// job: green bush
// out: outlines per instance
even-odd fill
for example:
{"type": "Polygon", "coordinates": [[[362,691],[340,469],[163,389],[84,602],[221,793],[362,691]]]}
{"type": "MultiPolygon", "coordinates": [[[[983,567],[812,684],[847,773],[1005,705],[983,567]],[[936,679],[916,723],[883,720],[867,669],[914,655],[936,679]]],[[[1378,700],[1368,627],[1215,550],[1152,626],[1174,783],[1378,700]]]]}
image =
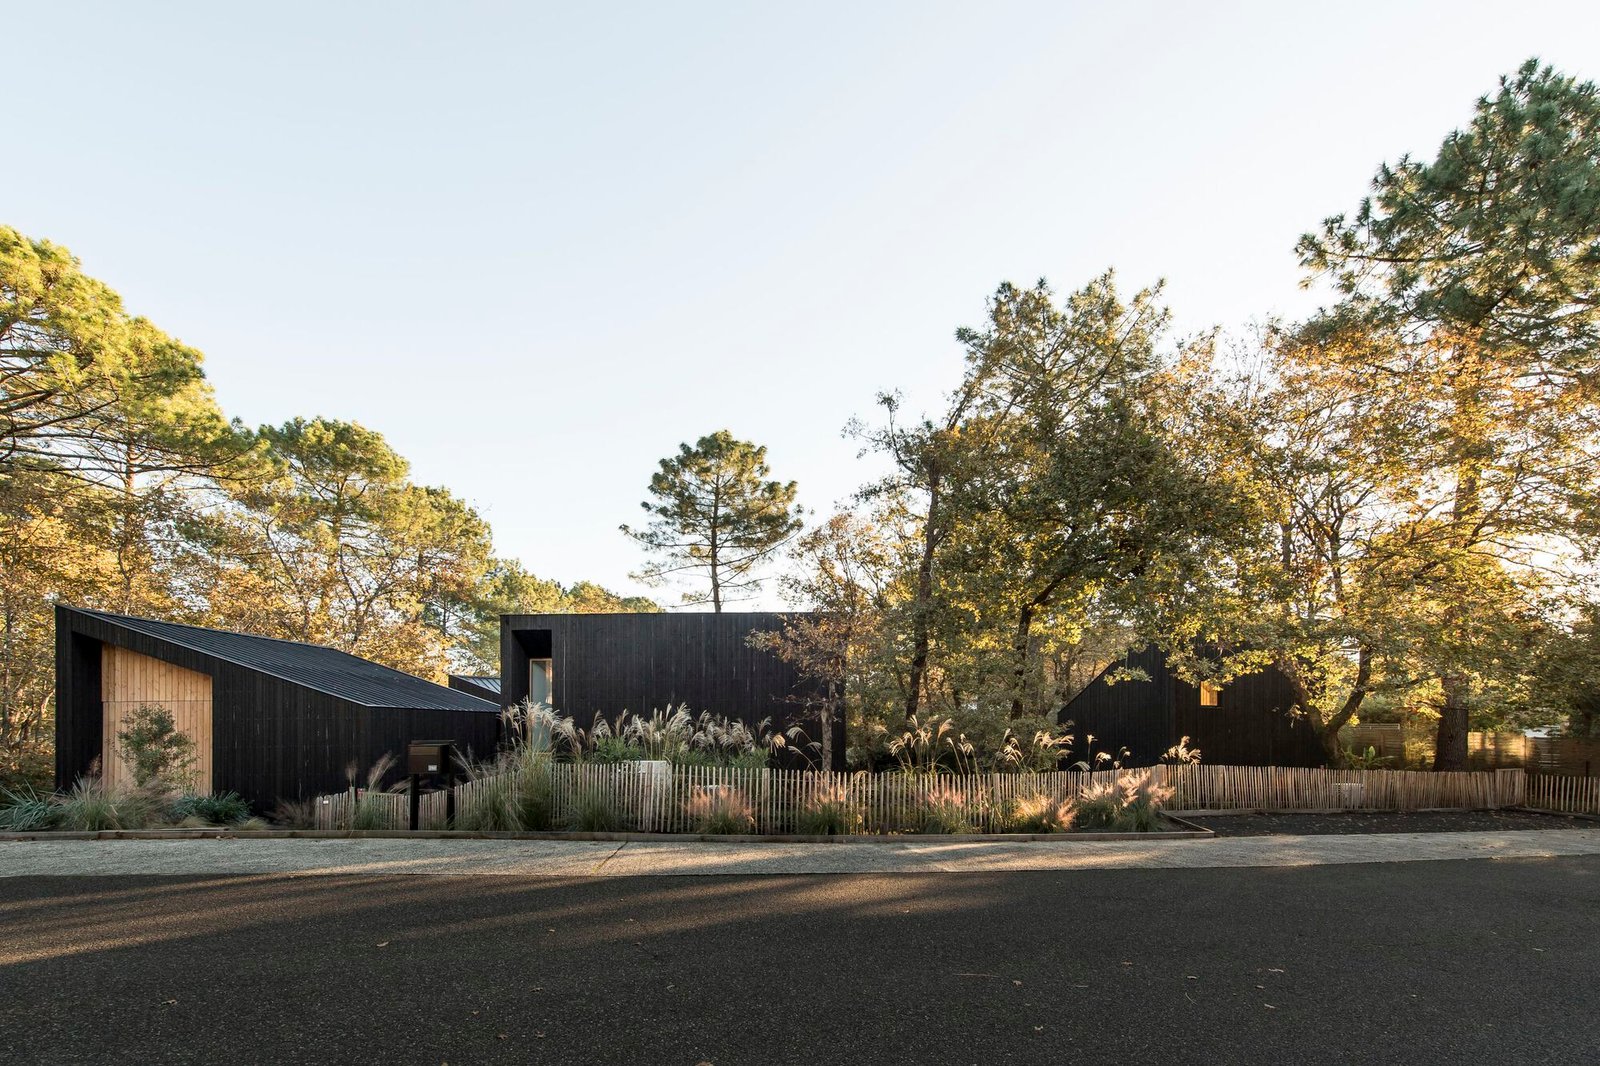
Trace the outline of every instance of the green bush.
{"type": "Polygon", "coordinates": [[[10,745],[0,746],[0,788],[19,796],[29,793],[46,794],[52,789],[54,778],[54,762],[52,750],[36,738],[30,741],[19,741],[10,745]]]}
{"type": "Polygon", "coordinates": [[[511,804],[511,774],[500,774],[496,776],[479,778],[469,796],[463,800],[456,811],[452,829],[475,832],[499,832],[512,831],[518,828],[511,804]]]}
{"type": "Polygon", "coordinates": [[[369,767],[365,777],[365,789],[357,789],[359,770],[358,763],[352,762],[346,766],[346,774],[351,790],[357,792],[354,807],[349,814],[347,828],[357,831],[380,830],[390,828],[389,805],[379,803],[377,796],[382,795],[382,782],[396,763],[393,753],[384,753],[369,767]]]}
{"type": "Polygon", "coordinates": [[[1175,793],[1173,788],[1157,784],[1153,771],[1146,770],[1142,773],[1127,773],[1120,776],[1119,785],[1123,799],[1123,821],[1126,827],[1137,832],[1151,832],[1162,828],[1160,811],[1175,793]]]}
{"type": "Polygon", "coordinates": [[[588,757],[590,761],[605,764],[613,764],[644,759],[644,751],[629,740],[623,737],[613,735],[602,737],[595,741],[593,748],[588,757]]]}
{"type": "Polygon", "coordinates": [[[67,794],[53,797],[52,802],[57,806],[56,824],[59,829],[70,831],[92,831],[151,828],[161,824],[167,805],[166,797],[156,790],[149,788],[122,789],[109,787],[97,779],[80,779],[67,794]]]}
{"type": "Polygon", "coordinates": [[[1171,787],[1158,785],[1151,770],[1139,772],[1124,772],[1114,781],[1106,781],[1084,790],[1077,801],[1080,826],[1089,831],[1124,832],[1149,832],[1161,829],[1160,811],[1175,793],[1171,787]]]}
{"type": "Polygon", "coordinates": [[[47,796],[42,796],[29,787],[24,787],[15,793],[9,789],[0,789],[0,831],[15,832],[27,832],[50,829],[54,826],[59,814],[59,807],[47,796]]]}
{"type": "Polygon", "coordinates": [[[130,767],[136,788],[159,781],[179,786],[186,784],[194,776],[195,756],[195,742],[177,728],[173,714],[167,708],[157,705],[142,705],[128,716],[125,726],[116,735],[115,751],[130,767]]]}
{"type": "Polygon", "coordinates": [[[546,831],[555,827],[554,795],[548,765],[527,765],[521,768],[515,778],[515,793],[511,803],[511,812],[517,829],[524,831],[546,831]]]}
{"type": "Polygon", "coordinates": [[[1345,768],[1355,770],[1368,770],[1381,769],[1387,766],[1391,760],[1387,757],[1379,756],[1375,747],[1369,745],[1363,750],[1359,751],[1352,747],[1343,749],[1341,762],[1345,768]]]}
{"type": "Polygon", "coordinates": [[[1099,832],[1122,831],[1122,800],[1117,787],[1112,782],[1104,782],[1084,789],[1078,798],[1077,807],[1079,818],[1078,824],[1084,831],[1099,832]]]}
{"type": "Polygon", "coordinates": [[[364,791],[358,797],[350,821],[350,829],[357,831],[383,830],[391,828],[390,812],[387,807],[378,802],[374,795],[383,795],[364,791]]]}
{"type": "Polygon", "coordinates": [[[568,819],[568,828],[583,832],[617,832],[625,828],[623,816],[610,794],[600,788],[586,788],[579,791],[573,802],[568,819]]]}
{"type": "Polygon", "coordinates": [[[251,817],[250,805],[235,793],[228,792],[217,795],[191,794],[182,796],[174,802],[168,813],[170,818],[177,823],[193,818],[206,825],[227,826],[244,822],[251,817]]]}
{"type": "Polygon", "coordinates": [[[303,798],[296,800],[280,800],[270,814],[271,823],[293,829],[311,829],[316,827],[316,816],[320,800],[316,798],[303,798]]]}

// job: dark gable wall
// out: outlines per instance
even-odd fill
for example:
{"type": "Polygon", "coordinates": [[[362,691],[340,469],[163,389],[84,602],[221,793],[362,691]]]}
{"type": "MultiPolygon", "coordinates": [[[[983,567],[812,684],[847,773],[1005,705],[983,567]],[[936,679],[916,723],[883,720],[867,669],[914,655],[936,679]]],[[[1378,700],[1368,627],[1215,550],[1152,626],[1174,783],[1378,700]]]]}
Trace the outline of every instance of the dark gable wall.
{"type": "Polygon", "coordinates": [[[58,788],[69,787],[78,777],[87,774],[100,754],[102,727],[100,642],[73,629],[72,620],[95,621],[73,614],[59,605],[56,609],[56,784],[58,788]]]}
{"type": "MultiPolygon", "coordinates": [[[[548,657],[553,661],[553,704],[588,729],[596,712],[612,718],[621,710],[647,715],[657,709],[686,703],[695,715],[704,710],[753,724],[770,717],[776,729],[807,714],[794,698],[806,695],[795,670],[770,652],[750,647],[745,641],[752,632],[778,630],[785,615],[761,612],[699,613],[514,615],[502,617],[502,702],[512,705],[527,697],[529,660],[548,657]]],[[[842,764],[844,747],[841,722],[835,733],[835,749],[842,764]]]]}
{"type": "Polygon", "coordinates": [[[361,776],[386,752],[403,762],[410,740],[453,739],[481,760],[493,756],[500,724],[494,712],[367,707],[122,627],[97,617],[57,607],[57,787],[62,789],[87,772],[101,752],[100,647],[109,643],[213,677],[213,778],[216,791],[235,791],[259,809],[270,809],[277,801],[342,791],[347,785],[345,766],[354,760],[361,776]]]}
{"type": "Polygon", "coordinates": [[[1101,750],[1116,757],[1122,748],[1130,750],[1125,765],[1151,765],[1176,741],[1173,707],[1175,682],[1162,655],[1143,652],[1131,655],[1101,673],[1057,715],[1059,722],[1071,730],[1074,738],[1071,760],[1088,759],[1101,750]],[[1151,680],[1121,680],[1109,683],[1105,674],[1122,667],[1143,669],[1151,680]]]}
{"type": "Polygon", "coordinates": [[[1176,679],[1156,647],[1134,653],[1105,671],[1059,713],[1061,723],[1071,722],[1076,741],[1074,759],[1083,756],[1086,736],[1094,735],[1092,750],[1116,754],[1123,746],[1130,750],[1125,766],[1152,765],[1184,735],[1202,754],[1202,762],[1217,765],[1325,766],[1324,755],[1311,724],[1288,713],[1296,705],[1292,687],[1278,670],[1271,668],[1232,681],[1221,689],[1217,707],[1202,707],[1198,688],[1176,679]],[[1104,674],[1124,665],[1145,670],[1151,681],[1123,680],[1110,685],[1104,674]]]}
{"type": "Polygon", "coordinates": [[[1261,765],[1325,767],[1326,758],[1311,722],[1291,714],[1297,700],[1288,679],[1276,668],[1268,667],[1256,673],[1234,679],[1221,689],[1217,707],[1201,707],[1198,688],[1174,680],[1175,702],[1174,724],[1177,736],[1191,736],[1191,746],[1202,750],[1202,762],[1223,765],[1261,765]]]}

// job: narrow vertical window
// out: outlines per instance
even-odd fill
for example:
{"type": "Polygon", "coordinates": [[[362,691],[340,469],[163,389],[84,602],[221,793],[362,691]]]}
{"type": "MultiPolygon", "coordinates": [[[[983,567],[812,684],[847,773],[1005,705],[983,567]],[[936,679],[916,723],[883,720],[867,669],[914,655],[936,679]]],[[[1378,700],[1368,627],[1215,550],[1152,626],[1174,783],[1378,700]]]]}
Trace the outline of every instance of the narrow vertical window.
{"type": "Polygon", "coordinates": [[[552,662],[548,659],[536,659],[530,661],[529,698],[534,705],[553,706],[553,683],[552,662]]]}
{"type": "Polygon", "coordinates": [[[1201,707],[1217,707],[1220,691],[1220,687],[1208,681],[1202,681],[1199,686],[1201,707]]]}

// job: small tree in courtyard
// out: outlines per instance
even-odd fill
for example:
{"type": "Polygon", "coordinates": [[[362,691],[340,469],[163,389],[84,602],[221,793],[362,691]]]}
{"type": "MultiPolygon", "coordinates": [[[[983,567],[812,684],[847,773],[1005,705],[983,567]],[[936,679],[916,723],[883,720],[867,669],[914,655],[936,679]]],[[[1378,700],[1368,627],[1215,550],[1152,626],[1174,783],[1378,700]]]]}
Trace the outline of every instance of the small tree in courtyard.
{"type": "Polygon", "coordinates": [[[141,787],[157,781],[183,785],[193,776],[195,764],[195,742],[177,727],[173,714],[163,706],[142,705],[131,714],[116,736],[117,754],[129,765],[136,785],[141,787]]]}

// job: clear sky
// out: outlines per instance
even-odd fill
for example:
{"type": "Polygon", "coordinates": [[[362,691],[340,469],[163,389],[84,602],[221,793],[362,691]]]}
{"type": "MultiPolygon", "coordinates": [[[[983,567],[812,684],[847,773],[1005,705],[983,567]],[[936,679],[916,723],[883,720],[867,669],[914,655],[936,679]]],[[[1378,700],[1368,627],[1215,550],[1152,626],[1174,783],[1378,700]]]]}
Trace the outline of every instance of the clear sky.
{"type": "Polygon", "coordinates": [[[803,503],[823,513],[871,472],[840,428],[888,388],[928,406],[956,381],[961,357],[952,330],[981,320],[985,297],[1001,281],[1046,278],[1065,291],[1112,265],[1130,288],[1162,278],[1183,330],[1308,310],[1291,247],[1299,233],[1358,202],[1377,163],[1405,152],[1430,153],[1501,75],[1534,53],[1569,72],[1600,79],[1600,3],[1291,4],[835,3],[776,4],[16,3],[2,1],[6,127],[0,221],[68,246],[137,311],[202,351],[224,410],[252,425],[317,414],[356,420],[385,434],[424,482],[446,485],[491,520],[499,550],[564,583],[586,577],[625,591],[639,555],[616,527],[634,521],[653,465],[680,443],[721,427],[766,444],[776,475],[799,480],[803,503]]]}

